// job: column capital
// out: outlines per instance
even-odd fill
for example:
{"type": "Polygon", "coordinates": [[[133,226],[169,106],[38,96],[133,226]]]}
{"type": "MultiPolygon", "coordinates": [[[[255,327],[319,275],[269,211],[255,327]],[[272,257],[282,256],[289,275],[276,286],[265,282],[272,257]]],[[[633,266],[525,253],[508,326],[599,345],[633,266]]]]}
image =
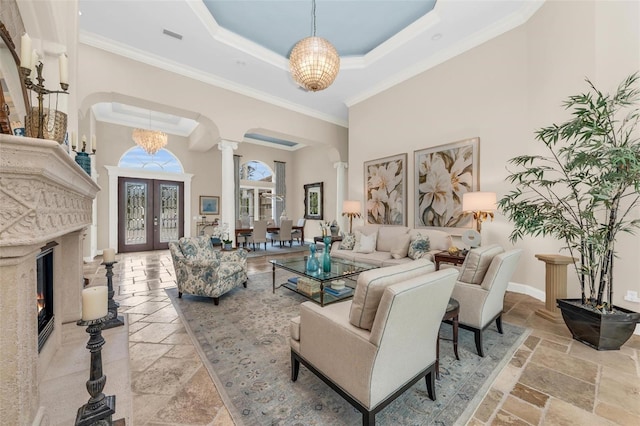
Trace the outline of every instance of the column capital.
{"type": "Polygon", "coordinates": [[[220,151],[229,150],[235,150],[238,148],[238,144],[239,143],[231,141],[223,140],[222,141],[218,143],[218,148],[220,151]]]}
{"type": "Polygon", "coordinates": [[[336,162],[334,163],[333,164],[334,168],[337,169],[341,168],[346,169],[348,168],[348,163],[346,162],[336,162]]]}

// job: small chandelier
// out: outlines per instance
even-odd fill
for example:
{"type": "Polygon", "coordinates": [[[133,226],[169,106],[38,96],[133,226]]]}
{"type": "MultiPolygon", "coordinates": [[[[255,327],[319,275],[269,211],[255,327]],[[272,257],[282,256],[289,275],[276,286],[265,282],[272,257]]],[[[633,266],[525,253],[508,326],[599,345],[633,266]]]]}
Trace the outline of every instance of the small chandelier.
{"type": "MultiPolygon", "coordinates": [[[[155,130],[135,128],[133,132],[132,137],[133,141],[150,155],[153,155],[167,145],[167,134],[163,132],[155,130]]],[[[149,127],[151,127],[151,111],[149,111],[149,127]]]]}
{"type": "Polygon", "coordinates": [[[137,128],[133,130],[132,138],[135,143],[145,150],[148,154],[153,155],[165,146],[167,145],[167,135],[163,132],[137,128]]]}
{"type": "Polygon", "coordinates": [[[299,41],[294,47],[291,52],[289,60],[290,71],[294,80],[304,88],[313,92],[323,90],[330,86],[334,81],[339,71],[340,65],[340,58],[335,48],[328,40],[316,36],[316,25],[315,0],[312,0],[312,17],[313,35],[299,41]]]}

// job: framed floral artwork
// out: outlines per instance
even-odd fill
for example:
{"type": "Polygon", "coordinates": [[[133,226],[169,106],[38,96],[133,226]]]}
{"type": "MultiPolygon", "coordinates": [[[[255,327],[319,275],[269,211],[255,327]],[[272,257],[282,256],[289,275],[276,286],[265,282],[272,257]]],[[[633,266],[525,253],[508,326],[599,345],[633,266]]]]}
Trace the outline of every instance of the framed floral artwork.
{"type": "Polygon", "coordinates": [[[415,166],[415,227],[436,227],[443,228],[452,234],[461,233],[459,228],[470,228],[473,224],[472,215],[462,212],[462,196],[465,192],[479,191],[479,138],[476,137],[444,145],[428,148],[414,152],[415,166]]]}
{"type": "Polygon", "coordinates": [[[365,195],[367,223],[391,225],[407,225],[406,205],[407,192],[406,188],[407,176],[407,153],[365,162],[364,167],[365,195]]]}

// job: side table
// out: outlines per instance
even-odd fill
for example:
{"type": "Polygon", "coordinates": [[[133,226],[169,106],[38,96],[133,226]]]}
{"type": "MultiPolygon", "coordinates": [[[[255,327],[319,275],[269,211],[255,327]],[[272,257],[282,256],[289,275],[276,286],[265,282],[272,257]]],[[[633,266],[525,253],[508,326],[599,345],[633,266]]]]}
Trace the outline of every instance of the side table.
{"type": "Polygon", "coordinates": [[[455,265],[462,265],[466,257],[466,251],[464,255],[459,253],[460,254],[453,255],[446,251],[442,251],[434,254],[434,261],[436,270],[439,270],[440,264],[441,262],[454,264],[455,265]]]}
{"type": "MultiPolygon", "coordinates": [[[[446,311],[443,317],[443,322],[448,322],[452,323],[453,333],[453,337],[451,340],[453,341],[454,353],[457,360],[460,360],[458,353],[458,325],[459,309],[460,311],[459,303],[456,299],[450,298],[447,306],[446,311]]],[[[436,373],[436,377],[439,381],[440,378],[439,367],[439,345],[440,337],[438,336],[437,342],[436,373]]],[[[442,339],[445,340],[450,340],[448,339],[442,339]]]]}
{"type": "MultiPolygon", "coordinates": [[[[331,236],[331,245],[335,242],[342,241],[342,236],[331,236]]],[[[325,237],[319,236],[315,236],[314,239],[314,243],[323,243],[323,238],[325,237]]]]}

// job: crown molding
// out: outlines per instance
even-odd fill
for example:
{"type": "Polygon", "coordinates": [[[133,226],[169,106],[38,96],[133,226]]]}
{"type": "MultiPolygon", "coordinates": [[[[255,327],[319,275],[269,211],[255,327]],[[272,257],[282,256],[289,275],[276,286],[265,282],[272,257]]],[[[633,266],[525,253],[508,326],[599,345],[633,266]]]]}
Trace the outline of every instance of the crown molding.
{"type": "Polygon", "coordinates": [[[346,107],[351,107],[394,86],[449,60],[490,40],[527,22],[543,4],[545,0],[536,0],[527,3],[525,7],[492,25],[481,30],[430,57],[426,60],[421,62],[398,73],[367,90],[345,100],[346,107]]]}
{"type": "Polygon", "coordinates": [[[158,68],[221,88],[271,104],[324,121],[344,127],[348,127],[348,121],[283,99],[212,75],[149,53],[92,33],[81,31],[79,39],[80,43],[140,62],[158,68]]]}

